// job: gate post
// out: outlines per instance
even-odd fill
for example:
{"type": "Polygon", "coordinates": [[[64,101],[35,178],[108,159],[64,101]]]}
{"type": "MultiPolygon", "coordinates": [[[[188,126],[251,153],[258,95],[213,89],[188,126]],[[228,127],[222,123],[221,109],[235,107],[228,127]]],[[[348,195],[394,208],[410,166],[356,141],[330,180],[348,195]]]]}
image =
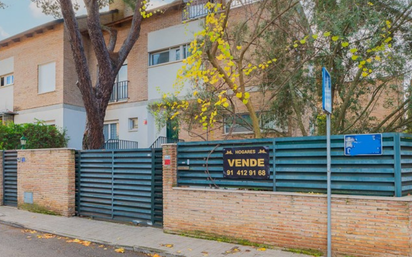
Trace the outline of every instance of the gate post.
{"type": "Polygon", "coordinates": [[[173,187],[177,186],[177,144],[162,144],[163,158],[162,162],[163,166],[163,226],[165,229],[170,222],[169,219],[169,206],[173,205],[173,187]]]}

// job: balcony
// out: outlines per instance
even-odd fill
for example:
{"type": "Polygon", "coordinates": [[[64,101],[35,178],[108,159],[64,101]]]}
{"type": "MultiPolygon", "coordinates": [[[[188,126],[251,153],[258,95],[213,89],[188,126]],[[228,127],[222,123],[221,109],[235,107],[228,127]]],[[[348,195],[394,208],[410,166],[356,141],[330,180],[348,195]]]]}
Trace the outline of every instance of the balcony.
{"type": "MultiPolygon", "coordinates": [[[[216,1],[210,0],[211,1],[205,0],[194,0],[189,6],[185,6],[184,9],[182,19],[184,21],[195,19],[207,16],[208,12],[208,9],[204,7],[208,2],[225,4],[229,1],[227,0],[214,0],[216,1]]],[[[258,0],[233,0],[231,4],[230,8],[234,8],[254,3],[260,1],[258,0]]]]}
{"type": "Polygon", "coordinates": [[[113,91],[109,101],[109,103],[124,101],[126,101],[128,98],[128,81],[119,81],[121,82],[116,82],[113,87],[113,91]]]}

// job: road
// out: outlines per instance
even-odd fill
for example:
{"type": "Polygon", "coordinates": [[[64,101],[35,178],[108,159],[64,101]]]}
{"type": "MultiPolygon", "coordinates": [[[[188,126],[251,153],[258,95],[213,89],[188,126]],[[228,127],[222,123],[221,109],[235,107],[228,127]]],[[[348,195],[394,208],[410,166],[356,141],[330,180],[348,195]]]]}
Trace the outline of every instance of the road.
{"type": "MultiPolygon", "coordinates": [[[[1,224],[0,225],[0,256],[5,257],[110,257],[114,256],[123,257],[145,257],[152,256],[131,251],[126,251],[122,253],[115,252],[116,248],[92,243],[84,241],[42,233],[35,231],[16,228],[1,224]]],[[[122,251],[122,249],[117,249],[118,251],[122,251]]]]}

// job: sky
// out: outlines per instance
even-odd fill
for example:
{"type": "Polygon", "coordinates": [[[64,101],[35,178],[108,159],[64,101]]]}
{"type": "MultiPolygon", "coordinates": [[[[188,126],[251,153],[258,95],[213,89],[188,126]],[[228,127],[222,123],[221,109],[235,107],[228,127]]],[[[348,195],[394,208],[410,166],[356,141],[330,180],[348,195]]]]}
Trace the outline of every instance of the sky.
{"type": "MultiPolygon", "coordinates": [[[[48,22],[54,20],[53,16],[48,16],[42,13],[41,9],[36,7],[36,5],[29,0],[0,0],[8,6],[4,9],[0,9],[0,40],[7,38],[40,25],[48,22]]],[[[160,5],[171,1],[156,0],[152,0],[152,5],[160,5]]],[[[82,7],[77,14],[81,15],[86,13],[84,7],[82,7]]]]}
{"type": "Polygon", "coordinates": [[[48,22],[54,20],[53,16],[48,16],[42,13],[41,9],[36,7],[36,5],[29,0],[1,0],[8,6],[4,9],[0,9],[0,40],[4,39],[32,28],[48,22]]]}

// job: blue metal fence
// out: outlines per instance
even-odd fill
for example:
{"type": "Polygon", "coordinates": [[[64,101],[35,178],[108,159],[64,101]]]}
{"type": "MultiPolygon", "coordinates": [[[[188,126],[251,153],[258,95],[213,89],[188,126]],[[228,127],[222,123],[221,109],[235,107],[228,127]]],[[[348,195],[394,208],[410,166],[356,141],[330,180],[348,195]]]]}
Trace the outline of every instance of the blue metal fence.
{"type": "Polygon", "coordinates": [[[1,155],[2,153],[3,161],[3,204],[7,206],[17,206],[17,157],[18,155],[16,150],[9,150],[0,152],[1,155]]]}
{"type": "MultiPolygon", "coordinates": [[[[178,185],[183,186],[213,187],[215,185],[222,187],[249,188],[257,190],[326,193],[326,139],[323,135],[318,137],[306,137],[239,140],[204,142],[190,142],[178,143],[178,185]],[[267,146],[270,150],[270,180],[232,180],[223,178],[223,159],[222,148],[227,147],[243,147],[245,146],[267,146]]],[[[331,136],[332,173],[332,192],[343,194],[387,196],[402,196],[412,192],[412,135],[393,133],[383,133],[383,154],[378,156],[362,156],[350,157],[344,155],[344,135],[331,136]]]]}
{"type": "Polygon", "coordinates": [[[131,150],[97,150],[77,151],[76,156],[76,215],[97,218],[139,223],[142,222],[155,225],[161,225],[163,217],[162,176],[162,153],[161,149],[135,149],[131,150]]]}

